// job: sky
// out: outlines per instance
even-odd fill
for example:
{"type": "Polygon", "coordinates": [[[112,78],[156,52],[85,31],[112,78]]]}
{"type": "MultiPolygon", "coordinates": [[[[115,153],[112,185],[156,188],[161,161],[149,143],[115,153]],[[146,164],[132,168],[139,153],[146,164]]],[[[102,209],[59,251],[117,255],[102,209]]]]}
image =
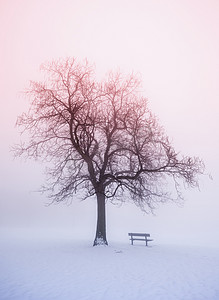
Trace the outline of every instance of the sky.
{"type": "Polygon", "coordinates": [[[19,131],[15,126],[17,116],[28,109],[28,104],[21,92],[28,87],[29,80],[42,79],[39,68],[42,63],[67,56],[73,56],[80,60],[87,58],[91,64],[95,64],[97,76],[101,78],[109,71],[118,69],[125,73],[134,72],[141,75],[143,95],[149,99],[150,108],[157,116],[176,149],[183,154],[202,158],[206,166],[206,174],[211,174],[213,181],[207,175],[200,177],[200,190],[186,190],[184,194],[186,200],[183,208],[173,204],[163,205],[155,212],[156,216],[146,215],[133,205],[127,204],[119,208],[108,204],[107,209],[107,225],[109,238],[124,235],[129,231],[140,231],[153,233],[157,240],[173,239],[203,240],[203,235],[209,237],[208,243],[219,243],[218,231],[219,227],[219,207],[218,196],[219,162],[218,158],[219,148],[218,122],[219,116],[219,2],[211,0],[164,0],[107,1],[101,0],[61,0],[0,0],[0,125],[0,228],[48,228],[68,230],[75,234],[87,235],[92,238],[95,232],[96,214],[96,205],[94,200],[73,203],[71,206],[61,205],[46,206],[47,200],[45,196],[35,192],[43,183],[44,177],[43,172],[45,165],[32,161],[14,160],[9,148],[20,141],[19,131]]]}

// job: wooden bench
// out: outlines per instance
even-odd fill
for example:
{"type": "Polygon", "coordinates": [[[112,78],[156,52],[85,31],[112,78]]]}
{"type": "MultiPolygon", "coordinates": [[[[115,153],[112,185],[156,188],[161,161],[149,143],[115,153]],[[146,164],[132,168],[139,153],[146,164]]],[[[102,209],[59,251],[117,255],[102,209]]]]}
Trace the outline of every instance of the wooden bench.
{"type": "Polygon", "coordinates": [[[128,233],[128,234],[130,237],[131,244],[133,245],[133,241],[137,240],[138,241],[145,241],[146,245],[147,246],[148,246],[148,242],[151,241],[153,241],[153,239],[149,239],[150,235],[151,234],[145,233],[128,233]]]}

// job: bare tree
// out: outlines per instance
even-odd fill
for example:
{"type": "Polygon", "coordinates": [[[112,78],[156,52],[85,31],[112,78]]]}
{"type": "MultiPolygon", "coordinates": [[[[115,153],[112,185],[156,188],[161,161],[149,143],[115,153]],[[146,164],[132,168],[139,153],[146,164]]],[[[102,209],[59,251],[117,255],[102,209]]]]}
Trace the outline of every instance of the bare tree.
{"type": "Polygon", "coordinates": [[[146,211],[153,210],[157,203],[174,199],[172,195],[165,191],[166,186],[164,182],[173,181],[177,195],[175,202],[182,198],[180,190],[181,181],[192,187],[196,187],[198,183],[197,176],[203,173],[204,167],[202,162],[199,158],[181,157],[174,150],[164,132],[148,108],[147,100],[138,92],[140,82],[135,76],[131,75],[125,77],[120,74],[110,74],[106,80],[99,83],[94,80],[94,70],[86,61],[82,64],[78,63],[73,57],[65,60],[56,61],[42,66],[47,75],[45,82],[32,82],[27,93],[30,97],[30,111],[19,116],[17,124],[30,134],[28,142],[15,147],[17,156],[25,155],[29,158],[39,158],[49,161],[48,182],[44,190],[48,191],[52,202],[58,202],[70,199],[79,191],[84,191],[83,197],[86,198],[95,195],[97,200],[97,225],[94,245],[107,244],[106,229],[105,205],[107,199],[114,202],[132,199],[137,206],[146,211]]]}

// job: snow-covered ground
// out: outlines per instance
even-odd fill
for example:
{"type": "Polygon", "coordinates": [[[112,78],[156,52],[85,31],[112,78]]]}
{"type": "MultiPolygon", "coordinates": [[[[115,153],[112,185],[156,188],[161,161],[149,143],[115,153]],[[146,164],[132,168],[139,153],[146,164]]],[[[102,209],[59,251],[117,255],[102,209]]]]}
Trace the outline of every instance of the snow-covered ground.
{"type": "Polygon", "coordinates": [[[130,245],[128,239],[121,242],[111,241],[109,246],[92,247],[90,240],[81,241],[67,235],[51,236],[43,235],[10,235],[2,234],[0,252],[0,300],[7,300],[81,300],[115,300],[119,299],[132,300],[158,300],[219,300],[219,249],[215,248],[158,244],[155,240],[150,247],[146,247],[140,242],[133,246],[130,245]]]}

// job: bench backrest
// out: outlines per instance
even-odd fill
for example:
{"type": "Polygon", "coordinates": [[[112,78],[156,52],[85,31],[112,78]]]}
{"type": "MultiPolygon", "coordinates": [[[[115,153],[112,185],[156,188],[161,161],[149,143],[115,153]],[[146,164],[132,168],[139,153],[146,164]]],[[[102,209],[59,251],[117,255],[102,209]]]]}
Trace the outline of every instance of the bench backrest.
{"type": "Polygon", "coordinates": [[[150,237],[150,234],[146,233],[128,233],[128,235],[132,237],[133,236],[139,236],[150,237]]]}

